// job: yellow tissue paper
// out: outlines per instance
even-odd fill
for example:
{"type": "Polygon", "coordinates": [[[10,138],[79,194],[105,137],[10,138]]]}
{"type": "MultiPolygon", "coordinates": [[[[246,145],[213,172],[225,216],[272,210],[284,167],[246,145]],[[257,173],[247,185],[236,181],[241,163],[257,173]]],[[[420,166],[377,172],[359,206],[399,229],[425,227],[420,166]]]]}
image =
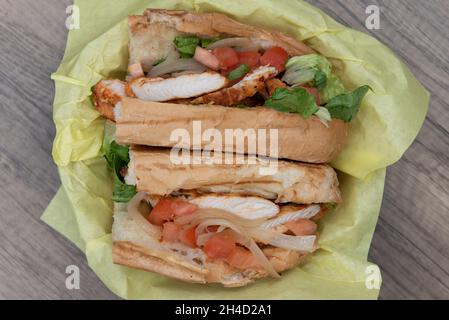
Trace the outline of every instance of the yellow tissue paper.
{"type": "Polygon", "coordinates": [[[341,25],[316,8],[302,1],[275,0],[213,0],[185,1],[165,0],[95,1],[79,0],[74,3],[80,8],[80,29],[70,30],[63,62],[52,77],[56,85],[53,116],[57,131],[53,149],[53,156],[61,176],[62,186],[42,216],[43,220],[71,240],[86,253],[89,265],[112,291],[123,298],[140,299],[374,299],[378,297],[381,279],[379,268],[366,260],[381,204],[386,167],[397,161],[413,141],[423,123],[428,106],[429,94],[413,76],[406,66],[386,47],[374,38],[341,25]],[[112,193],[112,176],[101,153],[105,122],[94,108],[91,99],[91,89],[100,79],[124,77],[128,58],[127,46],[128,38],[126,17],[130,14],[140,14],[148,7],[225,13],[245,23],[281,30],[305,42],[332,62],[336,73],[349,90],[368,83],[375,91],[366,96],[356,119],[351,123],[349,140],[341,154],[332,164],[338,171],[344,203],[333,213],[320,222],[320,249],[309,258],[304,265],[283,274],[282,279],[264,279],[243,288],[224,288],[219,285],[197,285],[184,283],[158,275],[113,264],[111,257],[112,193]]]}

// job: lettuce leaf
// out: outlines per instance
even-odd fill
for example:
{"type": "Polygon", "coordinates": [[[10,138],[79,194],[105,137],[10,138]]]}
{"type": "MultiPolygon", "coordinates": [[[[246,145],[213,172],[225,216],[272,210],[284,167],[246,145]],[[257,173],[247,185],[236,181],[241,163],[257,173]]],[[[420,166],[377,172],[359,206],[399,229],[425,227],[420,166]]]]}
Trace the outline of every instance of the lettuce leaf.
{"type": "Polygon", "coordinates": [[[305,118],[309,117],[316,113],[319,109],[316,103],[315,97],[302,88],[295,88],[291,89],[283,88],[278,88],[274,93],[270,99],[266,100],[264,105],[278,111],[283,112],[296,113],[300,115],[305,118]]]}
{"type": "Polygon", "coordinates": [[[326,84],[324,88],[320,89],[320,98],[322,102],[326,103],[336,96],[337,96],[346,92],[345,88],[340,80],[335,74],[331,73],[327,78],[326,84]]]}
{"type": "Polygon", "coordinates": [[[131,185],[127,185],[124,180],[120,173],[120,168],[127,167],[130,160],[129,157],[129,147],[117,144],[115,141],[111,141],[109,145],[105,145],[105,154],[104,156],[110,168],[113,172],[114,178],[114,184],[112,200],[116,202],[127,202],[137,193],[136,186],[131,185]]]}
{"type": "Polygon", "coordinates": [[[356,115],[360,107],[361,102],[369,90],[373,90],[367,85],[362,86],[350,93],[341,94],[333,98],[327,103],[326,107],[331,115],[333,119],[340,119],[346,122],[350,122],[356,115]]]}
{"type": "Polygon", "coordinates": [[[199,46],[200,42],[200,38],[196,36],[176,36],[174,40],[174,43],[177,49],[180,53],[182,58],[189,58],[193,57],[194,54],[197,46],[199,46]]]}
{"type": "Polygon", "coordinates": [[[206,38],[202,39],[197,36],[191,35],[193,36],[175,36],[174,43],[177,49],[180,53],[182,58],[192,58],[194,55],[197,46],[200,46],[204,48],[217,41],[217,39],[213,38],[206,38]]]}
{"type": "Polygon", "coordinates": [[[332,66],[330,62],[323,56],[315,54],[306,55],[293,57],[289,59],[286,65],[286,71],[282,79],[282,80],[291,85],[297,85],[310,84],[311,86],[323,88],[325,86],[327,78],[331,74],[332,66]]]}

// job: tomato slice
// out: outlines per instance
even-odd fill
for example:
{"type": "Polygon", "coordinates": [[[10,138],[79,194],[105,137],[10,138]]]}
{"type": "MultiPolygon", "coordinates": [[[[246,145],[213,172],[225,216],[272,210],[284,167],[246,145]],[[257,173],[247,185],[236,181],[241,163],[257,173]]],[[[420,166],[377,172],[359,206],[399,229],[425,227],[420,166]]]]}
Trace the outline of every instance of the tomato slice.
{"type": "Polygon", "coordinates": [[[193,204],[189,203],[185,201],[172,199],[161,199],[152,210],[148,218],[149,222],[155,225],[162,226],[166,222],[172,220],[175,216],[179,216],[191,214],[197,210],[197,206],[193,204]]]}
{"type": "Polygon", "coordinates": [[[157,204],[151,211],[148,217],[149,222],[155,225],[161,226],[163,223],[171,220],[173,216],[172,208],[171,204],[173,200],[165,199],[161,199],[157,204]]]}
{"type": "Polygon", "coordinates": [[[262,266],[261,265],[255,256],[248,250],[242,247],[236,246],[229,255],[225,259],[228,264],[236,268],[244,270],[246,269],[253,268],[259,268],[262,266]]]}
{"type": "Polygon", "coordinates": [[[162,237],[163,241],[172,242],[176,242],[178,241],[178,237],[181,231],[181,227],[172,222],[167,222],[163,224],[162,237]]]}
{"type": "Polygon", "coordinates": [[[212,236],[205,244],[203,250],[209,258],[225,258],[229,256],[231,252],[235,249],[236,245],[236,241],[234,236],[228,232],[224,231],[212,236]]]}
{"type": "Polygon", "coordinates": [[[292,231],[296,236],[301,236],[312,235],[316,232],[317,228],[317,227],[316,223],[310,220],[306,219],[299,219],[297,220],[288,222],[285,224],[288,229],[292,231]]]}
{"type": "Polygon", "coordinates": [[[304,89],[309,93],[315,97],[316,102],[317,106],[320,106],[321,104],[319,92],[316,88],[305,86],[300,86],[304,89]]]}
{"type": "Polygon", "coordinates": [[[181,232],[179,234],[179,240],[184,244],[192,248],[194,248],[197,246],[196,243],[196,239],[195,232],[196,226],[195,226],[185,230],[181,230],[181,232]]]}
{"type": "Polygon", "coordinates": [[[269,65],[274,67],[279,71],[277,72],[281,72],[285,70],[285,65],[288,59],[288,54],[283,48],[279,47],[271,47],[264,53],[260,59],[260,63],[263,65],[269,65]]]}
{"type": "Polygon", "coordinates": [[[259,63],[259,62],[261,55],[256,51],[245,51],[241,52],[237,52],[238,57],[239,61],[239,64],[245,64],[252,68],[256,67],[259,63]]]}
{"type": "Polygon", "coordinates": [[[227,70],[231,69],[236,66],[239,62],[239,58],[236,51],[234,49],[227,47],[223,47],[225,48],[214,48],[213,53],[220,63],[220,67],[225,70],[227,70]]]}

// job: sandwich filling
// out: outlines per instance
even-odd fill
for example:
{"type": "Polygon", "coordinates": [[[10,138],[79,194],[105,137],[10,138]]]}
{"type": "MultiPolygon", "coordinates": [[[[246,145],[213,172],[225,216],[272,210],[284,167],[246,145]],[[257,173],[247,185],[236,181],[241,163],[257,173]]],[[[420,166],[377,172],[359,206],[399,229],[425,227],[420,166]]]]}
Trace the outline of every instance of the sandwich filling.
{"type": "Polygon", "coordinates": [[[129,218],[159,246],[163,247],[175,256],[183,252],[182,256],[191,255],[193,264],[199,265],[224,263],[233,269],[242,271],[252,270],[264,276],[278,277],[280,272],[288,268],[283,264],[291,264],[291,261],[273,262],[273,253],[287,253],[299,260],[300,256],[317,250],[317,221],[332,206],[323,204],[303,205],[292,204],[278,205],[272,201],[257,197],[234,194],[200,193],[190,191],[174,193],[166,197],[148,195],[145,191],[137,193],[126,206],[129,218]]]}
{"type": "Polygon", "coordinates": [[[292,56],[282,47],[266,41],[243,37],[216,38],[200,37],[196,35],[185,34],[174,36],[172,40],[166,39],[166,49],[157,60],[152,60],[152,66],[143,68],[140,62],[129,64],[126,82],[115,80],[102,80],[94,88],[95,105],[100,113],[111,120],[115,119],[112,109],[124,96],[133,97],[147,101],[198,105],[199,104],[211,104],[232,107],[247,108],[262,106],[282,112],[295,113],[304,118],[317,117],[326,125],[335,118],[349,123],[358,111],[361,101],[370,88],[365,85],[351,92],[347,91],[339,79],[332,71],[332,65],[325,57],[315,53],[298,56],[292,56]]]}

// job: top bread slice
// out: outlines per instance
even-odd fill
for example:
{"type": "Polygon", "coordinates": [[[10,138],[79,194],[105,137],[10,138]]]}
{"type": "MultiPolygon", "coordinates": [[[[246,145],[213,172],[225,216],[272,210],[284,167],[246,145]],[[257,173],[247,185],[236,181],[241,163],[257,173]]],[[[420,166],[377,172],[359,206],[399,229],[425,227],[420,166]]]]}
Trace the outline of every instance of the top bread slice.
{"type": "Polygon", "coordinates": [[[173,41],[177,35],[186,34],[193,34],[205,37],[231,36],[244,37],[261,40],[268,46],[279,46],[283,48],[292,56],[314,53],[313,50],[303,43],[281,32],[248,25],[239,22],[223,14],[217,13],[200,13],[174,10],[152,9],[146,9],[143,15],[137,15],[129,16],[128,22],[129,26],[129,47],[130,59],[129,64],[140,63],[145,71],[148,71],[154,63],[161,59],[166,57],[170,50],[174,48],[173,41]]]}

